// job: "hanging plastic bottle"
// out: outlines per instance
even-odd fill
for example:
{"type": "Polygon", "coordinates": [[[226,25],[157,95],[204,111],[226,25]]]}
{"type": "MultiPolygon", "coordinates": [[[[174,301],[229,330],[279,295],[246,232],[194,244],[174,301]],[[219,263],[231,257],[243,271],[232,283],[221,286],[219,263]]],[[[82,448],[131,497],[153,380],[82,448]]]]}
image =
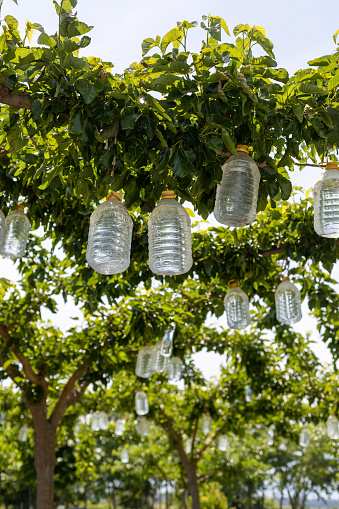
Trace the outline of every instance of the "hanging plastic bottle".
{"type": "Polygon", "coordinates": [[[227,450],[228,446],[228,439],[226,435],[221,435],[218,437],[217,446],[219,450],[224,452],[227,450]]]}
{"type": "Polygon", "coordinates": [[[0,211],[0,250],[1,250],[5,240],[5,216],[1,210],[0,211]]]}
{"type": "Polygon", "coordinates": [[[91,427],[92,431],[99,431],[101,429],[100,424],[100,419],[99,414],[95,414],[92,416],[91,427]]]}
{"type": "Polygon", "coordinates": [[[138,420],[136,428],[139,435],[143,437],[149,437],[150,435],[150,424],[146,417],[140,416],[142,417],[138,417],[138,420]]]}
{"type": "Polygon", "coordinates": [[[148,414],[149,410],[149,405],[147,395],[144,391],[140,390],[138,390],[135,396],[135,400],[136,414],[140,416],[148,414]]]}
{"type": "Polygon", "coordinates": [[[165,356],[166,357],[170,357],[172,352],[173,343],[174,329],[170,329],[166,330],[162,339],[161,355],[165,356]]]}
{"type": "Polygon", "coordinates": [[[274,433],[275,429],[274,426],[272,426],[268,428],[267,435],[268,440],[267,441],[267,445],[272,446],[274,443],[274,433]]]}
{"type": "Polygon", "coordinates": [[[108,275],[124,272],[129,267],[130,261],[130,255],[132,236],[133,222],[129,213],[121,202],[122,198],[120,194],[116,192],[111,192],[107,197],[106,201],[97,207],[92,214],[90,218],[90,223],[86,259],[90,266],[97,272],[101,274],[108,275]]]}
{"type": "Polygon", "coordinates": [[[74,426],[73,431],[74,437],[77,437],[79,433],[81,428],[81,424],[80,422],[76,422],[74,426]]]}
{"type": "Polygon", "coordinates": [[[253,397],[252,390],[250,386],[246,386],[245,391],[245,400],[247,403],[251,403],[253,401],[253,397]]]}
{"type": "Polygon", "coordinates": [[[22,442],[26,442],[28,439],[28,427],[25,425],[20,428],[18,436],[18,440],[22,442]]]}
{"type": "Polygon", "coordinates": [[[299,445],[302,447],[306,447],[309,445],[310,439],[310,432],[308,428],[303,428],[300,433],[299,440],[299,445]]]}
{"type": "Polygon", "coordinates": [[[186,440],[185,445],[185,451],[188,456],[191,453],[192,449],[192,438],[190,438],[186,440]]]}
{"type": "Polygon", "coordinates": [[[125,464],[127,464],[129,461],[129,456],[128,452],[126,448],[123,448],[121,452],[121,462],[125,464]]]}
{"type": "Polygon", "coordinates": [[[147,378],[151,376],[153,371],[152,367],[153,357],[153,349],[150,344],[148,344],[140,350],[138,354],[136,366],[135,370],[135,374],[140,377],[147,378]]]}
{"type": "Polygon", "coordinates": [[[291,325],[296,323],[300,321],[302,317],[301,302],[301,295],[297,287],[291,282],[290,283],[289,277],[284,277],[282,281],[277,288],[275,293],[276,319],[282,324],[291,325]]]}
{"type": "Polygon", "coordinates": [[[175,193],[172,191],[164,191],[160,202],[150,215],[148,223],[149,266],[152,272],[161,275],[179,275],[188,272],[192,266],[193,262],[192,258],[191,235],[191,223],[190,218],[184,207],[177,202],[175,193]]]}
{"type": "Polygon", "coordinates": [[[104,412],[100,412],[98,415],[98,422],[100,429],[101,430],[105,430],[109,428],[109,422],[108,415],[104,412]]]}
{"type": "Polygon", "coordinates": [[[226,313],[227,320],[229,328],[238,330],[246,328],[250,324],[251,320],[249,306],[249,301],[248,297],[243,290],[239,288],[239,282],[236,280],[230,280],[229,283],[230,290],[227,293],[224,300],[224,304],[226,313]]]}
{"type": "Polygon", "coordinates": [[[214,216],[218,222],[226,225],[236,227],[248,225],[252,223],[256,216],[256,212],[258,196],[258,192],[261,175],[257,166],[253,159],[248,154],[249,151],[247,145],[237,145],[237,157],[231,156],[222,167],[223,173],[222,179],[220,183],[217,187],[214,211],[214,216]]]}
{"type": "Polygon", "coordinates": [[[326,424],[327,426],[327,434],[329,438],[335,440],[339,440],[339,422],[337,417],[333,414],[328,417],[328,419],[326,424]]]}
{"type": "Polygon", "coordinates": [[[5,424],[7,415],[7,412],[5,411],[1,411],[0,416],[0,425],[1,425],[5,424]]]}
{"type": "Polygon", "coordinates": [[[180,380],[182,372],[183,364],[180,358],[178,357],[172,357],[169,361],[167,371],[168,382],[175,382],[180,380]]]}
{"type": "Polygon", "coordinates": [[[30,223],[24,211],[24,205],[18,205],[17,209],[9,213],[5,220],[5,238],[2,246],[0,250],[0,254],[4,257],[15,259],[21,258],[25,253],[30,227],[30,223]]]}
{"type": "Polygon", "coordinates": [[[326,170],[321,179],[316,184],[313,191],[314,201],[314,228],[316,233],[321,236],[329,238],[339,238],[339,168],[337,162],[329,162],[326,166],[326,170]]]}
{"type": "Polygon", "coordinates": [[[169,361],[169,358],[162,355],[161,353],[162,345],[162,341],[159,341],[153,348],[152,368],[153,372],[159,372],[163,373],[166,372],[169,361]]]}
{"type": "Polygon", "coordinates": [[[212,421],[211,417],[209,413],[205,413],[202,417],[201,428],[203,434],[207,435],[211,433],[212,429],[212,421]]]}
{"type": "Polygon", "coordinates": [[[120,436],[122,436],[125,430],[125,423],[126,423],[125,419],[119,419],[116,421],[115,428],[115,435],[120,436]]]}

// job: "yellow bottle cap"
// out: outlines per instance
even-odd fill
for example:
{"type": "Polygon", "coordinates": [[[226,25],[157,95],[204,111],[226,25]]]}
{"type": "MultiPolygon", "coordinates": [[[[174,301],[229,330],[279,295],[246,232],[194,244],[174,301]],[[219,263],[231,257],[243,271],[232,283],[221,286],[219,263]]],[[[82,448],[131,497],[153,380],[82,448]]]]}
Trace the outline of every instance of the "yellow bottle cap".
{"type": "Polygon", "coordinates": [[[121,202],[122,202],[122,198],[120,194],[121,193],[115,192],[110,192],[107,196],[106,201],[109,200],[114,200],[112,199],[119,200],[121,202]]]}
{"type": "Polygon", "coordinates": [[[234,279],[232,281],[231,279],[228,283],[229,287],[231,288],[235,287],[239,287],[239,281],[234,279]]]}
{"type": "Polygon", "coordinates": [[[17,210],[19,210],[23,212],[24,212],[24,205],[20,204],[18,205],[17,206],[17,210]]]}
{"type": "Polygon", "coordinates": [[[327,162],[325,169],[328,170],[335,169],[339,169],[338,164],[339,163],[335,162],[331,161],[332,162],[327,162]]]}
{"type": "Polygon", "coordinates": [[[163,191],[162,194],[161,199],[172,198],[172,199],[177,197],[176,196],[173,190],[169,190],[167,191],[163,191]]]}
{"type": "Polygon", "coordinates": [[[282,281],[290,281],[290,278],[288,276],[284,276],[282,279],[282,281]]]}
{"type": "Polygon", "coordinates": [[[249,147],[246,145],[239,144],[238,146],[237,144],[236,150],[242,152],[244,152],[248,154],[249,152],[249,147]]]}

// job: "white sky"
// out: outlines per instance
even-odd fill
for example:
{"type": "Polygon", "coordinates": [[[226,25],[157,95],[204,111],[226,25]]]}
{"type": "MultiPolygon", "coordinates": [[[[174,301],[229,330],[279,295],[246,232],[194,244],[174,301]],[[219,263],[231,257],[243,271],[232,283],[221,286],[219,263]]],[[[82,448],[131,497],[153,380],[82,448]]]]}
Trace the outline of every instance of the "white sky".
{"type": "MultiPolygon", "coordinates": [[[[148,37],[162,36],[176,25],[177,21],[201,21],[201,16],[209,14],[220,16],[224,18],[230,30],[239,23],[254,24],[264,26],[268,36],[274,44],[274,51],[279,67],[285,67],[291,74],[298,69],[307,67],[307,61],[332,52],[336,49],[332,37],[339,28],[339,15],[338,0],[325,0],[321,2],[313,0],[287,0],[283,2],[275,0],[244,0],[237,2],[210,0],[183,0],[159,1],[151,0],[122,2],[79,0],[77,10],[79,19],[95,27],[89,34],[93,43],[83,51],[82,55],[93,55],[112,62],[115,66],[112,72],[121,72],[133,62],[141,59],[141,42],[148,37]]],[[[22,31],[26,20],[43,25],[46,31],[51,34],[57,30],[57,19],[52,0],[18,0],[18,6],[11,0],[4,0],[1,18],[10,13],[19,20],[19,27],[22,31]]],[[[308,314],[306,304],[303,305],[304,319],[293,327],[300,332],[312,331],[312,339],[317,341],[314,349],[322,362],[331,362],[331,355],[316,333],[314,322],[308,314]]],[[[292,184],[310,189],[321,176],[321,169],[305,168],[302,172],[298,169],[291,174],[292,184]]],[[[220,355],[201,353],[195,356],[197,364],[207,378],[217,375],[220,362],[220,355]]],[[[62,306],[57,316],[53,316],[54,323],[63,323],[63,329],[75,323],[67,318],[79,315],[79,312],[71,301],[66,306],[62,306]]],[[[190,31],[189,40],[189,50],[198,51],[205,32],[202,29],[195,28],[190,31]]],[[[0,260],[0,276],[17,279],[12,261],[0,260]]],[[[332,275],[339,277],[339,264],[332,275]]],[[[219,322],[225,327],[225,316],[219,322]]],[[[231,41],[225,34],[224,41],[231,41]]],[[[52,318],[51,314],[46,313],[46,317],[52,318]]]]}

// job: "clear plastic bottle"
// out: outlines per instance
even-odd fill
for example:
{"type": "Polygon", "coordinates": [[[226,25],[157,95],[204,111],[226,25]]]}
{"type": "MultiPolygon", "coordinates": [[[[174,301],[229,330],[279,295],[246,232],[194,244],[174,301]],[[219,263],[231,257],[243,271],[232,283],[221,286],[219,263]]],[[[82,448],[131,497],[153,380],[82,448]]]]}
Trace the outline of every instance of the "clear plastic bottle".
{"type": "Polygon", "coordinates": [[[136,375],[143,378],[149,378],[152,374],[153,348],[148,344],[140,350],[137,357],[135,372],[136,375]]]}
{"type": "Polygon", "coordinates": [[[108,416],[105,412],[100,412],[98,415],[98,420],[100,428],[100,430],[104,430],[108,429],[109,425],[109,421],[108,416]]]}
{"type": "Polygon", "coordinates": [[[129,456],[128,452],[126,448],[123,448],[121,451],[121,462],[125,464],[127,464],[129,461],[129,456]]]}
{"type": "Polygon", "coordinates": [[[188,438],[185,443],[185,451],[188,456],[192,451],[192,440],[193,442],[192,438],[188,438]]]}
{"type": "Polygon", "coordinates": [[[116,421],[115,428],[115,435],[120,436],[122,436],[125,430],[125,426],[126,422],[125,419],[119,419],[116,421]]]}
{"type": "Polygon", "coordinates": [[[302,447],[306,447],[309,445],[310,439],[310,432],[308,428],[303,428],[300,433],[299,440],[299,445],[302,447]]]}
{"type": "Polygon", "coordinates": [[[275,428],[272,426],[268,428],[267,435],[268,440],[267,441],[267,445],[272,446],[274,443],[274,436],[275,428]]]}
{"type": "Polygon", "coordinates": [[[99,414],[95,414],[92,416],[91,427],[92,431],[99,431],[101,429],[100,424],[100,419],[99,414]]]}
{"type": "Polygon", "coordinates": [[[164,335],[162,339],[162,343],[161,354],[166,357],[170,357],[172,352],[173,342],[174,329],[169,329],[167,330],[166,330],[164,335]]]}
{"type": "Polygon", "coordinates": [[[253,159],[248,155],[248,147],[244,145],[237,145],[237,151],[238,157],[231,156],[222,167],[223,173],[222,179],[220,183],[217,187],[214,211],[214,216],[218,222],[226,225],[236,227],[248,225],[252,223],[256,216],[256,212],[258,196],[258,192],[261,175],[257,166],[253,159]]]}
{"type": "Polygon", "coordinates": [[[1,250],[5,240],[5,216],[1,210],[0,211],[0,250],[1,250]]]}
{"type": "Polygon", "coordinates": [[[0,425],[4,425],[6,421],[7,416],[7,412],[3,410],[2,412],[1,410],[0,417],[0,425]]]}
{"type": "Polygon", "coordinates": [[[191,225],[190,217],[184,208],[177,202],[175,193],[172,191],[164,191],[160,202],[150,215],[148,224],[149,264],[150,269],[153,273],[163,275],[179,275],[188,272],[192,266],[191,225]]]}
{"type": "Polygon", "coordinates": [[[333,414],[328,417],[328,419],[326,424],[327,426],[327,434],[330,439],[339,440],[339,422],[337,417],[333,414]]]}
{"type": "Polygon", "coordinates": [[[101,274],[108,275],[124,272],[128,267],[130,263],[130,254],[132,237],[133,223],[130,215],[122,203],[122,199],[120,194],[116,192],[111,192],[107,197],[106,201],[97,207],[91,215],[86,256],[87,261],[92,268],[97,272],[101,274]]]}
{"type": "Polygon", "coordinates": [[[169,361],[169,357],[163,356],[161,352],[162,348],[162,341],[159,341],[153,348],[152,368],[153,372],[159,372],[163,373],[166,372],[168,365],[169,361]]]}
{"type": "Polygon", "coordinates": [[[228,446],[228,439],[226,435],[220,435],[218,438],[217,445],[218,449],[225,452],[227,450],[228,446]]]}
{"type": "Polygon", "coordinates": [[[249,307],[249,301],[248,297],[243,290],[239,288],[239,283],[235,280],[231,280],[229,283],[230,290],[226,294],[224,301],[225,310],[228,324],[229,328],[238,330],[246,328],[250,324],[251,320],[250,312],[249,307]]]}
{"type": "Polygon", "coordinates": [[[77,437],[80,431],[81,427],[82,426],[80,422],[79,421],[75,423],[73,431],[74,437],[77,437]]]}
{"type": "Polygon", "coordinates": [[[316,233],[322,237],[335,238],[339,238],[339,168],[337,163],[333,162],[329,162],[326,166],[326,170],[321,179],[316,184],[313,191],[314,201],[314,228],[316,233]]]}
{"type": "Polygon", "coordinates": [[[0,250],[0,254],[4,257],[13,259],[21,258],[25,253],[30,227],[30,223],[24,211],[24,205],[18,205],[17,209],[9,213],[5,220],[5,238],[2,246],[0,250]]]}
{"type": "Polygon", "coordinates": [[[180,380],[182,372],[183,364],[180,358],[178,357],[172,357],[169,362],[168,364],[167,373],[168,381],[171,382],[175,382],[180,380]]]}
{"type": "Polygon", "coordinates": [[[290,281],[288,277],[284,277],[282,281],[277,288],[275,293],[276,319],[282,324],[291,325],[296,323],[300,321],[302,317],[301,302],[301,296],[299,291],[297,287],[290,281]]]}
{"type": "Polygon", "coordinates": [[[26,442],[28,439],[28,427],[25,425],[21,427],[19,431],[18,438],[19,441],[26,442]]]}
{"type": "Polygon", "coordinates": [[[136,428],[139,435],[143,437],[149,437],[150,435],[150,424],[146,417],[140,416],[142,417],[138,417],[138,420],[136,428]]]}
{"type": "Polygon", "coordinates": [[[202,433],[206,435],[211,433],[212,429],[212,421],[211,417],[209,413],[205,413],[202,417],[201,427],[202,433]]]}
{"type": "Polygon", "coordinates": [[[253,397],[252,390],[250,386],[246,386],[245,389],[245,400],[247,403],[251,403],[253,401],[253,397]]]}
{"type": "Polygon", "coordinates": [[[143,391],[142,390],[138,390],[135,396],[135,402],[136,412],[138,416],[146,415],[149,411],[149,406],[147,394],[143,391]]]}

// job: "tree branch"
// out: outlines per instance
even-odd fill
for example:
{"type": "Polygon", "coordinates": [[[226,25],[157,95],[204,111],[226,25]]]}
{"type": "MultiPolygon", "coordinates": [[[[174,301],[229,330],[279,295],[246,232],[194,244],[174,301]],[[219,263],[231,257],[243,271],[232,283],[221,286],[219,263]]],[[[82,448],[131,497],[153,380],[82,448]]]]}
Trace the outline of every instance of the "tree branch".
{"type": "Polygon", "coordinates": [[[213,442],[224,430],[228,423],[228,421],[226,421],[213,435],[208,438],[204,445],[197,454],[195,458],[195,462],[198,463],[198,462],[201,458],[204,452],[213,442]]]}
{"type": "Polygon", "coordinates": [[[285,246],[283,245],[276,245],[278,246],[273,246],[272,248],[268,250],[264,250],[259,253],[264,257],[268,257],[273,255],[278,254],[284,253],[285,249],[285,246]]]}
{"type": "Polygon", "coordinates": [[[192,437],[192,443],[191,448],[193,454],[194,452],[194,447],[197,433],[198,429],[199,418],[199,414],[196,420],[192,437]]]}
{"type": "Polygon", "coordinates": [[[76,389],[72,393],[68,395],[66,404],[66,408],[68,408],[75,403],[80,400],[86,389],[90,384],[92,382],[89,380],[85,380],[87,381],[84,381],[80,388],[76,389]]]}
{"type": "Polygon", "coordinates": [[[176,491],[176,485],[171,481],[163,470],[155,459],[151,453],[149,453],[150,458],[152,462],[156,467],[159,471],[165,481],[170,484],[175,491],[176,491]]]}
{"type": "Polygon", "coordinates": [[[29,95],[25,93],[16,94],[12,94],[7,86],[3,85],[0,89],[0,103],[15,107],[20,108],[31,110],[32,108],[29,95]]]}

